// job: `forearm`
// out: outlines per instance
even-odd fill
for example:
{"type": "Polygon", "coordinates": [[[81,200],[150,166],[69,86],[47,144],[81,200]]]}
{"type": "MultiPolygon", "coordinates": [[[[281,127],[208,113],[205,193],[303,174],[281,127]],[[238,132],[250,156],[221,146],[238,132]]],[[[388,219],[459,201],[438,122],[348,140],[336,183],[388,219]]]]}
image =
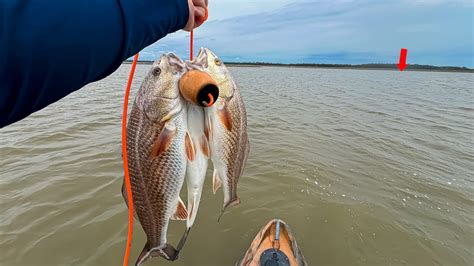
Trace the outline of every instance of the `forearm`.
{"type": "Polygon", "coordinates": [[[0,127],[10,124],[42,108],[93,81],[103,78],[117,69],[122,61],[171,32],[184,28],[189,15],[187,0],[102,0],[98,1],[76,0],[6,0],[0,2],[0,127]]]}

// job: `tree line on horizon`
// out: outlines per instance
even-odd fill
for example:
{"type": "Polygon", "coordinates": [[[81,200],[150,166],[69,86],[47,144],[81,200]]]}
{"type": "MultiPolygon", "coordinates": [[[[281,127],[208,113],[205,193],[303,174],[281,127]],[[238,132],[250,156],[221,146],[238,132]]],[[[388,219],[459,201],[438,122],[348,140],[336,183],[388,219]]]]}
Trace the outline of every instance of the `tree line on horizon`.
{"type": "MultiPolygon", "coordinates": [[[[339,68],[366,68],[370,69],[374,68],[381,69],[398,69],[397,64],[378,63],[360,64],[337,64],[315,63],[291,63],[287,64],[281,63],[254,62],[253,62],[224,62],[225,64],[232,65],[251,65],[274,66],[281,66],[312,67],[321,67],[332,68],[330,67],[339,68]]],[[[451,70],[474,71],[474,69],[469,68],[465,67],[451,66],[436,66],[432,65],[412,64],[407,64],[406,69],[410,69],[415,70],[419,69],[426,70],[451,70]]]]}
{"type": "MultiPolygon", "coordinates": [[[[385,69],[398,70],[397,64],[378,63],[360,64],[336,64],[314,63],[292,63],[288,64],[280,63],[256,62],[224,62],[225,64],[230,65],[238,65],[261,66],[276,66],[299,67],[311,67],[334,68],[345,68],[368,69],[385,69]]],[[[407,64],[405,70],[438,70],[453,71],[474,72],[474,69],[469,68],[465,67],[451,66],[436,66],[432,65],[412,64],[407,64]]],[[[138,63],[149,64],[153,63],[153,61],[143,61],[143,60],[138,63]]],[[[131,60],[126,60],[125,63],[131,63],[131,60]]]]}

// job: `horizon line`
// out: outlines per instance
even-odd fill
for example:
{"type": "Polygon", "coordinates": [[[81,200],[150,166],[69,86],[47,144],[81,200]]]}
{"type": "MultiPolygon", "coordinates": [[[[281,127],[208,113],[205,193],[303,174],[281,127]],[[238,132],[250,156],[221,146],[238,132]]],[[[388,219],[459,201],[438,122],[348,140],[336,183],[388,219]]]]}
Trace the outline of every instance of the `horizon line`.
{"type": "MultiPolygon", "coordinates": [[[[274,63],[254,61],[252,62],[246,62],[224,61],[224,64],[233,65],[241,65],[264,66],[285,66],[318,67],[341,68],[357,68],[362,69],[366,68],[387,69],[398,69],[398,65],[395,63],[375,63],[353,64],[344,64],[322,63],[274,63]]],[[[443,66],[424,64],[406,64],[406,70],[445,70],[464,71],[469,73],[474,72],[474,68],[471,68],[463,66],[451,66],[447,65],[443,66]]],[[[141,63],[150,64],[154,62],[150,60],[138,60],[137,63],[141,63]]],[[[126,63],[132,63],[132,60],[126,60],[122,62],[126,63]]]]}

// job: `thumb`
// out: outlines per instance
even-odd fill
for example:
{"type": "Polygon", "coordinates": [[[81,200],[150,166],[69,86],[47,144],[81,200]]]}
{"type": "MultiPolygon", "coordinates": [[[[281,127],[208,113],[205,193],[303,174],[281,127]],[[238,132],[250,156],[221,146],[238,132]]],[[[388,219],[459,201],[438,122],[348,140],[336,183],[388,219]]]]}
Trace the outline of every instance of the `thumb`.
{"type": "Polygon", "coordinates": [[[201,25],[207,20],[208,16],[208,12],[207,8],[203,7],[195,7],[194,15],[195,17],[195,27],[199,27],[201,25]]]}
{"type": "Polygon", "coordinates": [[[195,27],[195,7],[192,1],[193,0],[188,0],[189,14],[188,22],[187,23],[183,29],[183,30],[188,31],[192,31],[195,27]]]}

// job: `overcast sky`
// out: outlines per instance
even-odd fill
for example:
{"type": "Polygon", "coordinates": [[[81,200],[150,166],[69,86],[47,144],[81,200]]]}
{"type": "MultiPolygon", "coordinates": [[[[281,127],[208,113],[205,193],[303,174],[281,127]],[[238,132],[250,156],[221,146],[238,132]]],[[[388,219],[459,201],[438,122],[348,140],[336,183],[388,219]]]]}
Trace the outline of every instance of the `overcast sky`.
{"type": "MultiPolygon", "coordinates": [[[[202,27],[195,31],[195,51],[201,46],[209,48],[226,61],[243,62],[254,61],[292,63],[347,63],[351,64],[370,63],[397,63],[401,47],[408,49],[408,63],[463,66],[474,67],[474,42],[473,23],[474,1],[468,0],[350,0],[209,0],[209,20],[202,27]]],[[[189,52],[189,33],[181,32],[170,35],[147,48],[141,54],[141,60],[156,60],[162,53],[172,51],[186,59],[189,52]]]]}

